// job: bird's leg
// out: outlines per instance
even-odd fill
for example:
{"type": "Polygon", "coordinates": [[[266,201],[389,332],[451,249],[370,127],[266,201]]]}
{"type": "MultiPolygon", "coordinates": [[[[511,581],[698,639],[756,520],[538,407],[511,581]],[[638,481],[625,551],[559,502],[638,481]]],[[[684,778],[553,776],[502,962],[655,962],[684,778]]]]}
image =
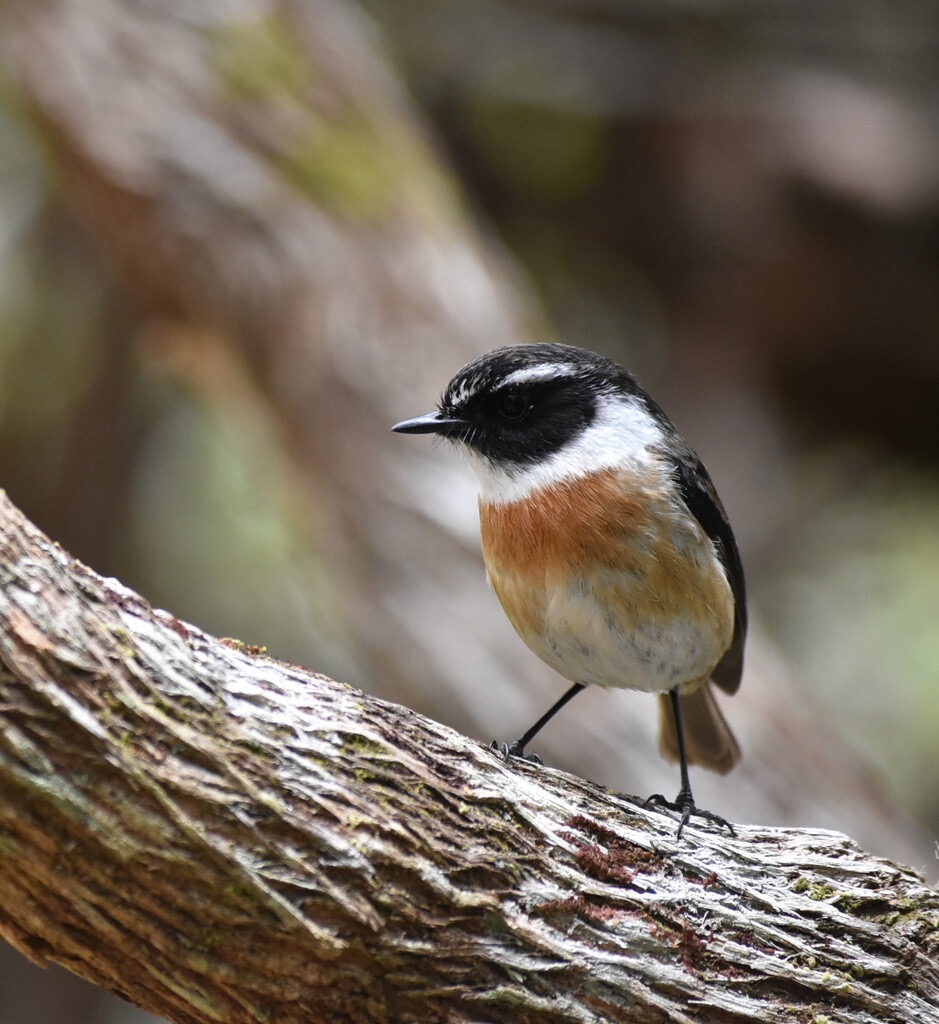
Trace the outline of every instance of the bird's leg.
{"type": "Polygon", "coordinates": [[[669,693],[675,722],[679,755],[681,787],[675,801],[668,801],[660,794],[654,794],[645,801],[646,805],[654,804],[680,813],[681,817],[676,838],[680,838],[684,827],[692,815],[703,818],[728,829],[731,835],[735,835],[733,827],[727,820],[713,812],[698,808],[695,803],[691,789],[678,689],[674,688],[669,693]]]}
{"type": "Polygon", "coordinates": [[[525,754],[525,747],[546,724],[559,711],[575,696],[585,688],[583,684],[575,683],[571,688],[567,690],[557,702],[553,705],[517,740],[510,744],[493,740],[489,748],[500,752],[507,757],[511,756],[524,758],[538,764],[544,763],[537,753],[525,754]]]}

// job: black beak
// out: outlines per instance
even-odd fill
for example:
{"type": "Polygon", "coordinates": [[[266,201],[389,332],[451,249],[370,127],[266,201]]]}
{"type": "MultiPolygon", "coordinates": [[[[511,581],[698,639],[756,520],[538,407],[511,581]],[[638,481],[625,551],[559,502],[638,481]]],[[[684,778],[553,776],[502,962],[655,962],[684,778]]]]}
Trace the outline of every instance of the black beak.
{"type": "Polygon", "coordinates": [[[431,413],[409,419],[395,424],[392,428],[394,432],[417,434],[434,433],[446,436],[466,427],[466,421],[448,417],[438,411],[431,413]]]}

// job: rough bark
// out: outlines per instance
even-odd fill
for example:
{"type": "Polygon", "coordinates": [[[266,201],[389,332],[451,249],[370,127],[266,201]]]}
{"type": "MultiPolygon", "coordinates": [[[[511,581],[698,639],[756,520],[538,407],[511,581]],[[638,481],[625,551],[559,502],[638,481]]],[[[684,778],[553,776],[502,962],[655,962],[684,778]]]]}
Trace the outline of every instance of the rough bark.
{"type": "Polygon", "coordinates": [[[838,833],[737,826],[737,836],[694,826],[677,842],[674,819],[570,775],[501,758],[482,745],[412,712],[236,643],[212,638],[76,562],[29,523],[3,496],[0,513],[0,934],[36,961],[52,960],[179,1024],[212,1022],[569,1021],[927,1021],[939,1019],[939,898],[913,871],[869,855],[838,833]]]}

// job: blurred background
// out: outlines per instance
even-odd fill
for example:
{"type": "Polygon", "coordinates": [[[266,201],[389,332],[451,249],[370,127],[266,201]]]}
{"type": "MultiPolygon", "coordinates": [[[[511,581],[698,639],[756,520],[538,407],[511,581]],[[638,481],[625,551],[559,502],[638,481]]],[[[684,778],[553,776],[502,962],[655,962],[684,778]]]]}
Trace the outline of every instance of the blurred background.
{"type": "MultiPolygon", "coordinates": [[[[934,3],[521,0],[207,0],[81,4],[4,0],[0,19],[0,484],[33,520],[74,555],[211,633],[236,637],[420,710],[484,740],[519,734],[564,688],[515,638],[483,581],[470,470],[423,439],[390,435],[391,422],[431,409],[451,373],[475,354],[512,341],[557,339],[605,352],[632,368],[707,462],[733,521],[747,570],[754,626],[743,690],[724,707],[744,746],[745,764],[725,780],[697,775],[698,801],[736,820],[842,829],[873,849],[937,878],[939,691],[939,25],[934,3]]],[[[654,702],[624,693],[587,692],[538,741],[547,762],[634,794],[677,789],[677,772],[656,758],[654,702]]],[[[7,948],[0,952],[0,1020],[5,1024],[130,1024],[151,1019],[56,968],[44,973],[7,948]]]]}

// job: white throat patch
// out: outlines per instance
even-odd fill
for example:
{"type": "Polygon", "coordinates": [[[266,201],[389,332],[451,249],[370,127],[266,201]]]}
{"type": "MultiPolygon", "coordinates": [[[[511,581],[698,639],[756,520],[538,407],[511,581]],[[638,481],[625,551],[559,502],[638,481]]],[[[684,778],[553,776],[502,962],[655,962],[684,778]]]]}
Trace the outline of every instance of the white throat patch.
{"type": "Polygon", "coordinates": [[[628,396],[616,395],[600,398],[596,418],[581,434],[561,449],[539,462],[527,465],[494,463],[464,445],[459,445],[478,477],[481,501],[493,504],[506,504],[525,499],[535,492],[581,476],[617,467],[647,471],[662,461],[653,448],[661,445],[664,431],[639,400],[628,396]]]}

